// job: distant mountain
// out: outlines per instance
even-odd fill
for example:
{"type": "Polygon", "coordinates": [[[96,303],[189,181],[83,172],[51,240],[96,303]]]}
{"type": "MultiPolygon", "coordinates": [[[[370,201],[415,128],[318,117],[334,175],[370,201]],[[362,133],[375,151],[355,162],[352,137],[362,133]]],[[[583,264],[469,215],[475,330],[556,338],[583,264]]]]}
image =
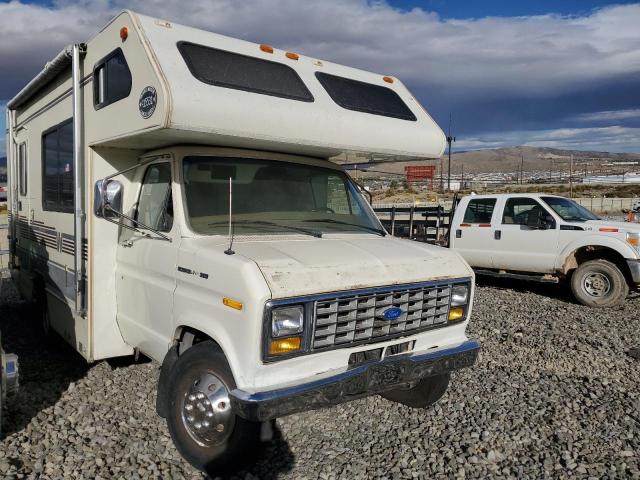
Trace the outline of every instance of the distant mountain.
{"type": "MultiPolygon", "coordinates": [[[[545,171],[551,168],[558,169],[560,164],[563,168],[568,169],[570,156],[573,155],[575,169],[583,169],[587,164],[592,168],[605,163],[630,162],[640,162],[640,153],[626,153],[592,152],[565,150],[550,148],[523,146],[459,152],[455,152],[455,144],[452,156],[451,172],[456,175],[460,174],[463,168],[465,173],[506,173],[518,171],[523,158],[523,171],[545,171]]],[[[404,173],[404,165],[439,164],[441,160],[433,161],[428,161],[421,162],[380,163],[370,168],[377,172],[404,173]]],[[[443,162],[446,172],[447,164],[447,152],[443,156],[443,162]]],[[[377,176],[382,174],[372,172],[363,176],[377,176]]],[[[640,165],[635,169],[640,171],[640,165]]]]}

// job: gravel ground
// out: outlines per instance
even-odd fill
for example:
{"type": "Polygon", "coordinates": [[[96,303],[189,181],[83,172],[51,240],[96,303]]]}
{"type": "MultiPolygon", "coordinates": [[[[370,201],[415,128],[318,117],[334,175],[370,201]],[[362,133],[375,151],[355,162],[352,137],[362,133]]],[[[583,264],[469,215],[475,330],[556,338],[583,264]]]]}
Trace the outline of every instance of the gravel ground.
{"type": "MultiPolygon", "coordinates": [[[[477,478],[500,477],[541,478],[640,478],[640,360],[633,357],[633,348],[640,346],[639,298],[630,299],[624,307],[598,311],[574,304],[564,287],[509,282],[480,280],[469,336],[482,341],[483,349],[477,366],[454,375],[449,391],[434,408],[418,411],[374,397],[329,409],[290,416],[277,421],[276,437],[250,471],[237,472],[238,478],[477,478]]],[[[157,365],[152,362],[101,362],[88,367],[75,353],[59,342],[45,347],[34,334],[12,288],[5,281],[0,298],[0,320],[5,346],[21,355],[22,389],[7,408],[4,436],[0,442],[0,476],[7,478],[203,478],[176,453],[163,421],[154,412],[157,365]]]]}

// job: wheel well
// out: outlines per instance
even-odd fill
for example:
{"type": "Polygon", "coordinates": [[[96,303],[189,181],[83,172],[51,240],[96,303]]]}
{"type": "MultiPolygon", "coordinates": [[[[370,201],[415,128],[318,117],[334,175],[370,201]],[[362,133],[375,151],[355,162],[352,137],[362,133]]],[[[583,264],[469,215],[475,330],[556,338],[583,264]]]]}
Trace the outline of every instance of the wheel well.
{"type": "Polygon", "coordinates": [[[565,261],[563,265],[564,272],[567,276],[571,275],[578,266],[588,261],[592,260],[601,259],[606,260],[616,265],[623,274],[630,285],[632,284],[631,273],[628,265],[623,256],[615,250],[607,247],[595,245],[581,247],[570,254],[565,261]]]}
{"type": "Polygon", "coordinates": [[[210,341],[214,343],[216,348],[222,350],[219,344],[210,336],[194,328],[186,326],[182,326],[177,329],[173,339],[176,344],[178,349],[178,354],[181,355],[195,344],[205,341],[210,341]]]}
{"type": "Polygon", "coordinates": [[[187,326],[182,326],[177,329],[175,333],[173,343],[166,355],[161,366],[157,389],[156,406],[156,411],[161,417],[166,418],[169,411],[168,396],[167,396],[172,368],[179,356],[194,345],[204,341],[211,341],[217,349],[224,353],[219,344],[209,336],[198,330],[187,326]]]}

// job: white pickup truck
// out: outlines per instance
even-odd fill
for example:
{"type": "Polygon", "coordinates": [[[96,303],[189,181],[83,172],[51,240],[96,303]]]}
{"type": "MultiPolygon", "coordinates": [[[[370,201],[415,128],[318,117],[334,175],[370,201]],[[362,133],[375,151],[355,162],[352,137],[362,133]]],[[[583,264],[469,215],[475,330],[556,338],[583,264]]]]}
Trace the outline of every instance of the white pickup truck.
{"type": "Polygon", "coordinates": [[[640,225],[601,219],[585,208],[568,198],[543,194],[496,194],[466,196],[461,199],[452,218],[449,246],[461,254],[474,269],[491,273],[532,278],[537,277],[552,281],[567,280],[576,299],[582,304],[594,307],[607,307],[623,302],[631,289],[637,289],[640,283],[640,225]]]}

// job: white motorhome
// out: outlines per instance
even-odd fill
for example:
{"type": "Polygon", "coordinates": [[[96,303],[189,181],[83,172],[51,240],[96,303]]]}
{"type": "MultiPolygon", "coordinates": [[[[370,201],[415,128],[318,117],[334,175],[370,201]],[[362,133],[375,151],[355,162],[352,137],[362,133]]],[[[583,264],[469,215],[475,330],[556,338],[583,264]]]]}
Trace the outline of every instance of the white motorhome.
{"type": "Polygon", "coordinates": [[[279,416],[330,405],[377,393],[415,407],[427,407],[445,392],[451,371],[474,364],[480,344],[465,335],[473,297],[473,271],[454,251],[388,237],[358,187],[332,159],[346,156],[397,159],[438,158],[446,145],[442,131],[399,80],[125,11],[85,44],[68,46],[8,104],[9,190],[12,274],[23,296],[40,306],[42,327],[58,332],[89,362],[141,352],[162,364],[156,403],[180,452],[196,467],[214,471],[247,454],[259,436],[261,423],[279,416]]]}

